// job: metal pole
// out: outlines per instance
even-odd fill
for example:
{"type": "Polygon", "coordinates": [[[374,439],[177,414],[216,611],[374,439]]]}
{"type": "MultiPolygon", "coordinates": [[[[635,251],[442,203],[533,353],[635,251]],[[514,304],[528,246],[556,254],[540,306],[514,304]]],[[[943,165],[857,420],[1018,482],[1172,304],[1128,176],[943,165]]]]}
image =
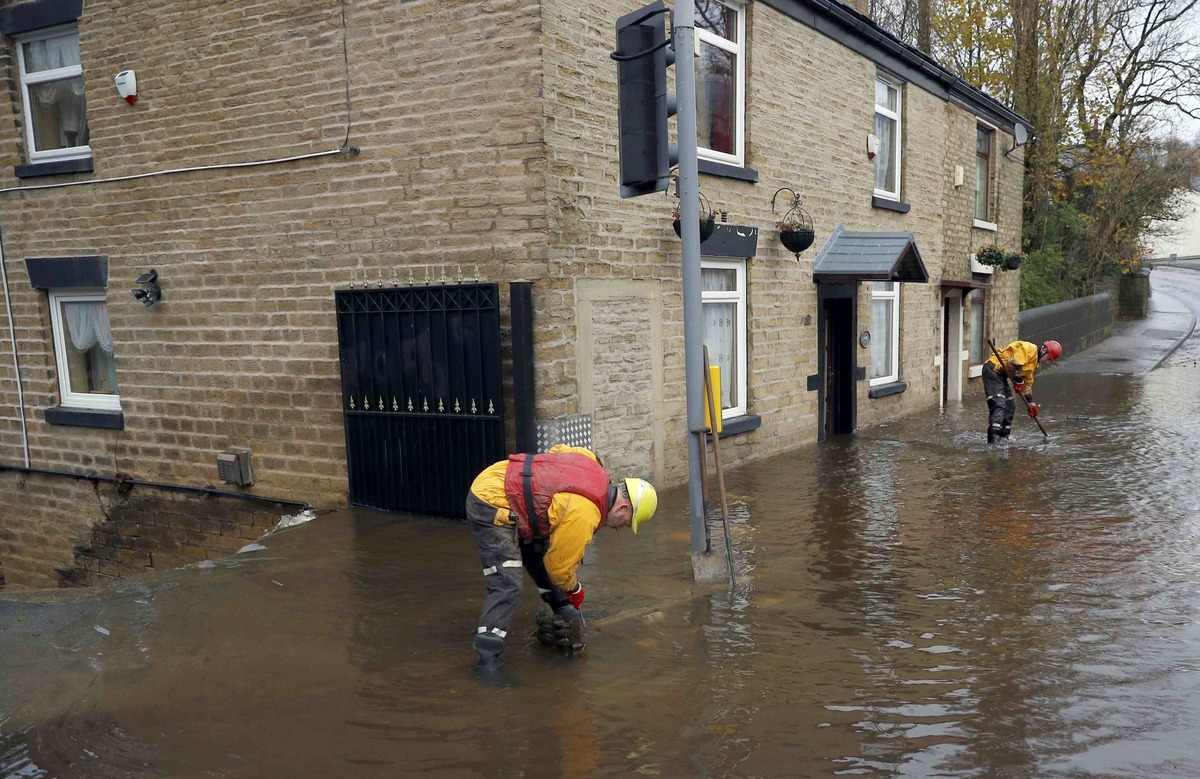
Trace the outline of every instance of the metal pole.
{"type": "Polygon", "coordinates": [[[688,430],[689,510],[693,571],[696,578],[702,578],[703,556],[709,553],[703,502],[701,462],[704,429],[703,322],[699,222],[697,144],[695,86],[694,0],[679,0],[675,5],[672,30],[676,57],[675,64],[679,161],[678,180],[682,249],[682,271],[685,350],[686,404],[688,430]]]}

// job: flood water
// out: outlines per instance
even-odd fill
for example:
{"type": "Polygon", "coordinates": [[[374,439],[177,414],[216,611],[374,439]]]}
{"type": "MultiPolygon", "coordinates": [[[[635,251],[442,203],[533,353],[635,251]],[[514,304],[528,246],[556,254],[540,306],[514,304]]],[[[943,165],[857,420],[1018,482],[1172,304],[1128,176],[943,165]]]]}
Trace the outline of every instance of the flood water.
{"type": "Polygon", "coordinates": [[[920,415],[728,472],[737,586],[692,584],[684,491],[664,492],[659,516],[638,535],[601,530],[580,575],[588,587],[589,646],[584,659],[561,658],[531,640],[539,600],[529,584],[497,680],[475,677],[471,644],[484,585],[464,524],[347,510],[268,537],[263,548],[214,565],[153,574],[100,590],[9,593],[0,602],[0,777],[533,777],[574,776],[755,777],[887,776],[944,777],[1200,777],[1200,499],[1197,347],[1189,343],[1161,369],[1140,377],[1049,374],[1036,385],[1049,440],[1019,414],[1010,445],[987,447],[983,401],[920,415]]]}

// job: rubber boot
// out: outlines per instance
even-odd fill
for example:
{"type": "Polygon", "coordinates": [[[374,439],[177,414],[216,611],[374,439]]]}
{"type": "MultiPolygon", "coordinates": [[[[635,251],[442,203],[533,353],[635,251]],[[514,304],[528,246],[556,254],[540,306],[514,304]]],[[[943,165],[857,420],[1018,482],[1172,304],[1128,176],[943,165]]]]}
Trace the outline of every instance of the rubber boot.
{"type": "Polygon", "coordinates": [[[994,444],[996,441],[996,434],[994,429],[990,425],[987,431],[987,444],[994,444]]]}
{"type": "Polygon", "coordinates": [[[501,666],[500,655],[504,647],[504,639],[491,634],[482,633],[475,636],[474,647],[478,657],[475,670],[482,673],[489,673],[497,671],[501,666]]]}

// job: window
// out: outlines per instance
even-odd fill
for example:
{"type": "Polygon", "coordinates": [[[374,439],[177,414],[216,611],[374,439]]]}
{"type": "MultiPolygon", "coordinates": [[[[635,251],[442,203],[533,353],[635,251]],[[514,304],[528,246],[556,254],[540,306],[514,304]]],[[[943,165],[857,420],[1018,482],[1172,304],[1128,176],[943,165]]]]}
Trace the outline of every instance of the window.
{"type": "Polygon", "coordinates": [[[740,166],[744,163],[744,133],[743,128],[745,84],[744,58],[745,10],[743,5],[717,0],[695,0],[696,55],[696,86],[698,155],[703,158],[740,166]]]}
{"type": "Polygon", "coordinates": [[[90,156],[89,140],[78,34],[75,27],[42,31],[39,35],[18,38],[19,64],[30,162],[90,156]]]}
{"type": "Polygon", "coordinates": [[[901,110],[902,96],[900,86],[880,77],[876,79],[876,97],[874,133],[879,140],[879,150],[875,157],[875,194],[880,197],[899,201],[900,197],[901,151],[901,110]]]}
{"type": "Polygon", "coordinates": [[[870,386],[898,381],[899,323],[900,292],[898,282],[872,282],[870,343],[871,355],[870,386]]]}
{"type": "Polygon", "coordinates": [[[990,181],[991,161],[994,135],[993,131],[985,127],[977,127],[977,141],[975,167],[975,221],[987,223],[992,223],[990,207],[990,181]]]}
{"type": "Polygon", "coordinates": [[[62,406],[98,410],[120,410],[115,368],[114,347],[103,290],[74,290],[70,291],[53,291],[49,293],[50,310],[62,406]]]}
{"type": "Polygon", "coordinates": [[[702,301],[705,325],[704,343],[708,348],[710,365],[720,367],[720,399],[723,420],[747,414],[746,391],[746,275],[745,262],[741,260],[703,260],[702,265],[702,301]]]}
{"type": "Polygon", "coordinates": [[[975,290],[970,295],[968,300],[969,310],[969,363],[968,376],[981,376],[985,353],[984,331],[985,321],[985,293],[981,290],[975,290]]]}

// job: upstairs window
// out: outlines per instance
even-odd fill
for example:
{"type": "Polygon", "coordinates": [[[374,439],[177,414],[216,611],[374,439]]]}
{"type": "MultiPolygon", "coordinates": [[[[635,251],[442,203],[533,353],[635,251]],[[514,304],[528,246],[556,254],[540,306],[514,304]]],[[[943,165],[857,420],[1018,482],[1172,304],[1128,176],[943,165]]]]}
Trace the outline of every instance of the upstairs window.
{"type": "Polygon", "coordinates": [[[697,52],[696,65],[697,138],[698,154],[702,158],[739,166],[744,165],[744,140],[745,66],[744,62],[745,10],[741,4],[716,0],[695,0],[695,23],[697,52]]]}
{"type": "Polygon", "coordinates": [[[975,222],[989,223],[981,226],[990,226],[993,222],[991,210],[991,193],[990,188],[992,152],[994,144],[994,132],[987,127],[977,126],[975,178],[975,222]]]}
{"type": "Polygon", "coordinates": [[[52,291],[49,296],[51,319],[59,379],[61,407],[98,410],[120,410],[115,367],[113,339],[103,290],[73,290],[69,291],[52,291]]]}
{"type": "Polygon", "coordinates": [[[16,39],[30,162],[55,160],[90,156],[89,139],[78,33],[74,27],[59,28],[16,39]]]}
{"type": "Polygon", "coordinates": [[[879,141],[879,149],[875,157],[875,196],[900,201],[901,165],[901,139],[902,95],[900,86],[887,79],[877,78],[876,82],[875,117],[874,133],[879,141]]]}

